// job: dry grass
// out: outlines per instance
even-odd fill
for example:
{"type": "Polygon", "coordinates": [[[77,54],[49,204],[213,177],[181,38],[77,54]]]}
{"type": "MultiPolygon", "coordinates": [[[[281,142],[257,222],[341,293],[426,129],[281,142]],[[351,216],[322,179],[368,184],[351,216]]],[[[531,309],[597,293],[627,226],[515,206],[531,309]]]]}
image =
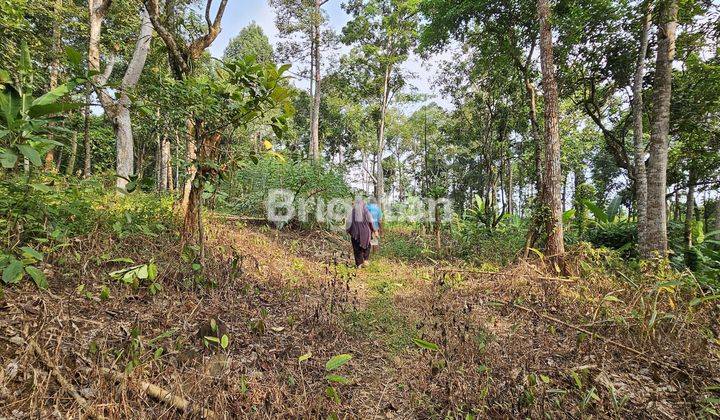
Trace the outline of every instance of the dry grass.
{"type": "MultiPolygon", "coordinates": [[[[208,234],[207,262],[202,280],[181,258],[176,238],[127,238],[119,242],[100,234],[76,242],[53,261],[57,269],[50,275],[51,293],[39,293],[28,285],[8,290],[0,311],[0,416],[43,418],[52,416],[77,417],[88,413],[51,375],[51,368],[22,342],[34,341],[48,353],[50,360],[96,413],[112,418],[156,418],[197,417],[200,413],[184,413],[146,395],[138,384],[148,381],[222,417],[318,418],[334,413],[343,418],[423,418],[460,417],[471,412],[482,417],[693,417],[710,408],[720,380],[718,309],[709,303],[690,308],[688,303],[698,292],[675,285],[658,291],[655,280],[633,285],[600,272],[569,281],[549,280],[540,264],[523,262],[496,274],[445,271],[430,265],[378,257],[367,270],[357,272],[344,266],[350,256],[341,238],[327,233],[276,232],[265,228],[251,228],[226,222],[213,224],[208,234]],[[151,297],[145,287],[135,290],[110,279],[107,273],[124,265],[105,261],[122,256],[145,263],[151,255],[157,262],[164,291],[151,297]],[[344,352],[354,357],[336,372],[350,379],[350,384],[337,384],[340,403],[328,399],[325,361],[344,352]],[[227,330],[231,342],[227,350],[205,346],[197,331],[214,318],[227,330]],[[640,356],[600,338],[547,319],[556,318],[642,352],[640,356]],[[138,365],[120,382],[102,373],[102,367],[122,372],[133,359],[138,365]],[[438,345],[439,351],[426,350],[412,343],[416,337],[438,345]],[[103,284],[110,287],[110,299],[98,299],[103,284]],[[79,283],[92,293],[87,296],[75,292],[79,283]],[[299,363],[298,356],[312,352],[310,359],[299,363]]],[[[594,263],[596,257],[583,251],[574,254],[571,264],[594,263]]]]}

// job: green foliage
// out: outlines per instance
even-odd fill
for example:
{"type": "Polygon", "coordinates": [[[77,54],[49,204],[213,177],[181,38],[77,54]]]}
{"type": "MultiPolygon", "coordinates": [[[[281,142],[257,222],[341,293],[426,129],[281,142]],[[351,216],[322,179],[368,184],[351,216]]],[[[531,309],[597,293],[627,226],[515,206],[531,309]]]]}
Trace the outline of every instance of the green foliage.
{"type": "Polygon", "coordinates": [[[574,221],[573,221],[580,237],[584,235],[588,222],[587,207],[586,202],[595,196],[595,191],[593,186],[586,183],[584,183],[577,186],[573,199],[574,209],[575,207],[574,221]]]}
{"type": "MultiPolygon", "coordinates": [[[[350,382],[346,377],[335,374],[328,374],[325,378],[329,384],[326,390],[326,394],[334,403],[339,404],[340,402],[340,396],[337,390],[333,384],[349,384],[350,382]]],[[[350,354],[341,354],[333,357],[326,362],[325,368],[327,372],[331,372],[339,368],[353,358],[350,354]]]]}
{"type": "Polygon", "coordinates": [[[269,63],[273,61],[273,49],[267,37],[260,26],[254,21],[239,31],[238,35],[231,39],[223,54],[223,60],[227,61],[240,59],[247,56],[253,56],[258,63],[269,63]]]}
{"type": "Polygon", "coordinates": [[[402,232],[402,228],[407,229],[407,226],[392,226],[387,223],[380,250],[381,255],[401,260],[414,261],[424,259],[434,253],[430,239],[414,233],[402,232]]]}
{"type": "Polygon", "coordinates": [[[38,288],[42,290],[47,289],[48,285],[44,272],[36,265],[43,263],[44,255],[31,247],[22,247],[14,253],[6,254],[0,251],[0,270],[2,273],[2,283],[7,284],[17,284],[25,278],[29,278],[33,280],[38,288]]]}
{"type": "Polygon", "coordinates": [[[595,246],[600,247],[605,247],[630,253],[634,252],[635,245],[637,241],[637,227],[636,223],[627,221],[612,223],[603,223],[594,225],[587,230],[586,239],[595,246]]]}
{"type": "Polygon", "coordinates": [[[76,78],[36,97],[33,96],[32,61],[27,44],[23,43],[17,67],[17,74],[12,75],[6,70],[0,68],[0,165],[5,169],[14,169],[22,157],[34,166],[38,167],[42,165],[42,156],[54,147],[63,145],[46,135],[55,132],[64,134],[64,130],[50,123],[58,119],[49,116],[79,108],[83,104],[75,102],[63,102],[59,100],[71,93],[77,84],[84,82],[84,78],[76,78]]]}
{"type": "Polygon", "coordinates": [[[594,216],[597,223],[602,224],[614,224],[618,219],[621,202],[621,198],[617,195],[611,202],[605,210],[599,205],[587,199],[582,202],[591,212],[594,216]]]}
{"type": "Polygon", "coordinates": [[[150,194],[138,193],[124,197],[117,196],[110,187],[112,179],[93,178],[85,180],[67,179],[55,176],[36,177],[30,183],[26,177],[11,176],[0,179],[0,234],[3,238],[0,248],[0,269],[11,268],[3,277],[4,283],[16,283],[25,278],[31,279],[41,288],[48,287],[41,265],[51,263],[53,252],[68,245],[71,240],[101,229],[120,237],[137,234],[156,236],[174,225],[172,213],[172,198],[150,194]]]}
{"type": "Polygon", "coordinates": [[[162,285],[157,281],[158,271],[157,265],[153,262],[150,262],[146,264],[135,265],[111,272],[109,274],[111,278],[119,280],[128,285],[138,288],[143,281],[149,284],[148,289],[151,295],[154,295],[163,289],[162,285]]]}
{"type": "MultiPolygon", "coordinates": [[[[635,255],[635,246],[637,242],[637,224],[627,219],[621,219],[621,200],[620,196],[616,196],[605,209],[589,199],[581,199],[577,202],[584,208],[586,208],[593,214],[594,218],[592,225],[588,228],[583,230],[581,238],[586,240],[598,247],[605,247],[623,252],[625,256],[635,255]]],[[[588,188],[583,192],[589,194],[592,190],[588,188]]]]}
{"type": "Polygon", "coordinates": [[[262,158],[255,164],[248,164],[239,169],[232,177],[225,188],[227,195],[222,206],[234,213],[256,216],[260,217],[266,215],[265,202],[271,189],[286,189],[295,194],[295,199],[308,199],[309,206],[307,208],[309,222],[313,224],[315,208],[311,204],[320,200],[326,204],[335,198],[348,199],[351,195],[351,191],[338,169],[332,167],[326,168],[324,164],[307,161],[290,161],[272,156],[262,158]]]}
{"type": "Polygon", "coordinates": [[[524,247],[527,230],[527,222],[516,216],[505,216],[496,225],[493,230],[486,225],[478,223],[470,219],[457,219],[452,228],[453,247],[451,248],[453,255],[478,263],[506,264],[514,260],[518,252],[524,247]]]}

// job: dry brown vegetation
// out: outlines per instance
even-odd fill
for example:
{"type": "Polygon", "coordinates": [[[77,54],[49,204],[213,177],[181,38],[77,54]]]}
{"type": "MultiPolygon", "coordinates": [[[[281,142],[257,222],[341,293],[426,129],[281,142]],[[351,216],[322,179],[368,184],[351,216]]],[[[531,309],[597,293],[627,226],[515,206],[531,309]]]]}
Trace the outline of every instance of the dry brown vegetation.
{"type": "Polygon", "coordinates": [[[574,278],[555,278],[540,261],[520,262],[495,274],[448,265],[401,261],[388,255],[377,257],[369,268],[357,272],[344,266],[350,258],[341,239],[326,232],[283,232],[219,221],[210,227],[206,263],[202,276],[178,256],[182,252],[173,237],[152,242],[136,237],[117,241],[101,234],[79,240],[54,257],[50,292],[39,292],[28,284],[8,291],[0,309],[0,416],[30,418],[101,416],[111,418],[258,417],[423,418],[462,417],[631,417],[678,418],[709,416],[720,391],[720,350],[717,306],[711,302],[689,305],[701,292],[662,267],[648,267],[644,282],[613,275],[604,252],[578,248],[568,264],[577,268],[574,278]],[[153,297],[145,286],[135,289],[109,277],[108,273],[128,263],[108,261],[120,257],[146,262],[149,254],[154,256],[163,290],[153,297]],[[335,401],[327,394],[326,361],[339,354],[351,354],[352,360],[331,373],[347,377],[349,384],[333,383],[338,395],[335,401]],[[202,339],[212,318],[230,338],[225,350],[202,339]],[[182,410],[147,394],[147,384],[155,385],[188,403],[182,410]],[[102,294],[103,285],[109,285],[109,297],[102,294]]]}

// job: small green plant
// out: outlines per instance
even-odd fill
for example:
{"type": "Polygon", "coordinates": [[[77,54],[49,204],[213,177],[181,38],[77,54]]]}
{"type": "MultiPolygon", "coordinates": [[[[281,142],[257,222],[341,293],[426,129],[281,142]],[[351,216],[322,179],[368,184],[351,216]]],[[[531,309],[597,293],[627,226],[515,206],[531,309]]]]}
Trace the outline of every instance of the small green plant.
{"type": "Polygon", "coordinates": [[[134,288],[138,288],[143,281],[149,283],[149,291],[152,296],[163,290],[162,285],[157,281],[158,269],[156,264],[152,261],[147,264],[136,265],[122,269],[114,271],[110,273],[111,278],[120,280],[125,284],[130,285],[134,288]]]}
{"type": "Polygon", "coordinates": [[[350,380],[343,376],[337,374],[331,373],[347,363],[353,357],[349,354],[341,354],[333,357],[327,361],[325,367],[327,374],[324,378],[328,381],[328,385],[326,389],[326,394],[330,399],[332,401],[338,404],[340,403],[340,396],[334,384],[349,384],[350,380]]]}
{"type": "Polygon", "coordinates": [[[44,255],[40,252],[31,247],[25,246],[19,248],[19,252],[14,255],[8,255],[0,253],[0,269],[2,272],[2,280],[4,284],[16,284],[23,280],[28,275],[35,283],[39,289],[43,290],[49,288],[45,274],[36,265],[44,260],[44,255]]]}
{"type": "Polygon", "coordinates": [[[210,328],[213,335],[209,335],[203,336],[203,344],[208,348],[212,345],[218,346],[224,350],[228,348],[230,343],[229,336],[225,334],[220,335],[219,327],[217,321],[214,319],[210,319],[210,328]]]}

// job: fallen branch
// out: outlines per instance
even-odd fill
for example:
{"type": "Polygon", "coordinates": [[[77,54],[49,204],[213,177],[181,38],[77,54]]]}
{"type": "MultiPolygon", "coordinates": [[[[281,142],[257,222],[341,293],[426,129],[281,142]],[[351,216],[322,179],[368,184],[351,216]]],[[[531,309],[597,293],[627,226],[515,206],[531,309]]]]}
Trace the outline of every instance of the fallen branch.
{"type": "MultiPolygon", "coordinates": [[[[204,418],[217,418],[217,415],[211,410],[200,407],[196,407],[189,401],[161,387],[145,381],[140,381],[140,388],[144,393],[153,398],[186,413],[197,413],[204,418]]],[[[103,374],[115,380],[120,382],[128,380],[127,376],[110,368],[99,368],[103,374]]]]}
{"type": "Polygon", "coordinates": [[[90,405],[85,398],[80,395],[76,389],[62,374],[55,364],[50,359],[46,352],[32,339],[28,344],[33,351],[40,359],[51,371],[56,380],[75,400],[88,414],[90,416],[97,419],[104,419],[104,417],[96,412],[90,405]]]}

